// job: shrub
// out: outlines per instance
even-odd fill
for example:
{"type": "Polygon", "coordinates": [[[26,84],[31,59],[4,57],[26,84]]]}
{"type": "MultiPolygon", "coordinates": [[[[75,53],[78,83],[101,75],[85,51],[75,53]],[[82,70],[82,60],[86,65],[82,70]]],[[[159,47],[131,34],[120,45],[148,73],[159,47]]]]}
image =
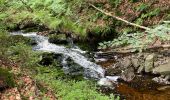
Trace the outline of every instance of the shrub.
{"type": "Polygon", "coordinates": [[[112,41],[105,42],[99,43],[99,49],[114,48],[120,46],[125,46],[129,45],[133,47],[135,51],[136,50],[142,51],[140,50],[147,48],[147,46],[154,42],[155,39],[157,38],[161,41],[163,42],[169,40],[170,40],[169,34],[170,32],[169,24],[167,23],[168,24],[163,24],[155,26],[153,29],[143,32],[134,33],[130,34],[124,33],[122,35],[116,39],[115,39],[112,41]]]}
{"type": "Polygon", "coordinates": [[[32,47],[22,43],[19,43],[14,46],[11,46],[8,50],[9,58],[21,64],[21,66],[27,67],[31,67],[36,66],[37,62],[41,61],[40,60],[39,55],[39,53],[32,50],[32,47]]]}
{"type": "Polygon", "coordinates": [[[2,89],[7,88],[11,88],[15,86],[14,77],[12,73],[8,73],[10,72],[6,69],[4,69],[0,67],[0,88],[2,89]]]}
{"type": "Polygon", "coordinates": [[[110,97],[102,94],[96,91],[96,87],[94,83],[90,81],[86,80],[83,80],[79,81],[71,79],[72,80],[65,78],[66,79],[55,78],[57,77],[61,77],[62,74],[61,71],[60,71],[54,67],[49,67],[51,68],[45,67],[39,67],[39,72],[36,76],[35,78],[39,81],[43,81],[44,83],[49,85],[53,89],[56,94],[56,96],[62,98],[62,100],[94,100],[114,100],[114,99],[118,100],[118,97],[117,99],[113,96],[110,97]]]}

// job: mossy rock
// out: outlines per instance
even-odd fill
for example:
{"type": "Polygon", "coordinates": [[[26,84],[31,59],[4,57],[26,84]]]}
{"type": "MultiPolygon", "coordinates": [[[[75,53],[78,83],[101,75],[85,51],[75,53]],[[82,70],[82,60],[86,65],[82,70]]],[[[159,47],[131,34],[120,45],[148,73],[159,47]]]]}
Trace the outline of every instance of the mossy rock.
{"type": "Polygon", "coordinates": [[[61,44],[67,44],[68,42],[67,43],[67,39],[65,35],[66,34],[53,34],[49,36],[49,41],[50,43],[61,44]]]}
{"type": "Polygon", "coordinates": [[[53,54],[49,53],[43,53],[42,55],[42,59],[39,63],[42,65],[47,66],[51,65],[53,62],[53,54]]]}
{"type": "Polygon", "coordinates": [[[15,86],[14,78],[13,74],[8,72],[8,70],[0,68],[0,90],[2,90],[6,88],[10,88],[15,86]]]}
{"type": "Polygon", "coordinates": [[[8,39],[11,45],[14,45],[18,43],[22,43],[30,45],[36,44],[36,42],[29,38],[19,35],[12,35],[11,37],[10,35],[8,39]]]}
{"type": "Polygon", "coordinates": [[[23,30],[21,31],[25,33],[32,32],[38,32],[39,31],[37,27],[31,27],[27,28],[23,30]]]}
{"type": "Polygon", "coordinates": [[[62,54],[46,53],[43,53],[42,56],[42,58],[40,62],[38,63],[44,66],[48,66],[52,65],[57,67],[61,67],[60,63],[59,63],[62,59],[62,54]]]}

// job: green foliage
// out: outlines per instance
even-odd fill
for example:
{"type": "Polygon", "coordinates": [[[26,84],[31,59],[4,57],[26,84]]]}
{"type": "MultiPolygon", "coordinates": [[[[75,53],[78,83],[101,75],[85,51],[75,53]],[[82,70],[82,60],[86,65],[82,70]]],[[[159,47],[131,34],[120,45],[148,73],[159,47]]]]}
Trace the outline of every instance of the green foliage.
{"type": "Polygon", "coordinates": [[[156,9],[149,11],[145,11],[148,9],[149,5],[143,4],[136,8],[137,11],[144,11],[146,12],[142,13],[140,17],[138,19],[137,17],[136,24],[142,25],[140,24],[143,24],[143,22],[145,19],[149,19],[153,17],[154,16],[158,16],[159,15],[161,10],[159,9],[161,8],[156,8],[156,9]]]}
{"type": "Polygon", "coordinates": [[[114,7],[118,7],[119,5],[120,3],[121,5],[122,0],[109,0],[109,4],[110,2],[114,7]]]}
{"type": "Polygon", "coordinates": [[[160,11],[160,8],[157,8],[145,14],[143,14],[142,13],[141,18],[145,19],[143,18],[150,18],[150,17],[159,15],[160,11]]]}
{"type": "Polygon", "coordinates": [[[10,55],[9,58],[13,60],[22,64],[21,66],[26,67],[32,67],[36,66],[36,63],[40,61],[40,59],[38,55],[40,53],[34,52],[33,53],[32,47],[24,44],[22,43],[18,43],[17,45],[13,46],[11,46],[8,50],[8,54],[10,55]]]}
{"type": "MultiPolygon", "coordinates": [[[[8,73],[10,72],[6,69],[2,69],[0,66],[0,81],[2,82],[1,84],[2,85],[2,83],[3,83],[4,86],[6,87],[10,87],[11,88],[15,86],[14,77],[12,73],[8,73]]],[[[2,87],[0,85],[1,89],[2,87]]]]}
{"type": "Polygon", "coordinates": [[[19,43],[27,44],[31,44],[31,41],[33,41],[27,38],[22,36],[16,36],[18,35],[14,36],[7,35],[9,34],[5,32],[0,32],[0,46],[1,44],[0,51],[0,55],[4,55],[3,56],[7,55],[7,54],[8,49],[12,46],[15,46],[19,43]]]}
{"type": "Polygon", "coordinates": [[[8,7],[2,7],[6,10],[3,10],[2,15],[0,12],[0,21],[2,21],[1,25],[0,23],[0,29],[1,27],[1,26],[5,25],[5,28],[14,29],[18,24],[22,24],[23,22],[27,22],[29,25],[29,22],[32,22],[41,25],[43,25],[52,30],[66,29],[63,31],[69,31],[81,36],[86,36],[86,30],[82,24],[75,22],[77,21],[76,19],[74,23],[74,18],[71,18],[72,14],[73,16],[73,11],[71,11],[72,8],[72,10],[78,7],[76,6],[81,4],[78,3],[82,3],[82,0],[64,1],[66,0],[25,0],[14,0],[12,1],[7,1],[5,2],[7,3],[1,2],[7,6],[8,7]],[[5,8],[9,7],[8,8],[8,9],[5,8]]]}
{"type": "Polygon", "coordinates": [[[133,3],[140,1],[138,0],[128,0],[133,3]]]}
{"type": "Polygon", "coordinates": [[[62,25],[61,29],[65,31],[66,32],[71,32],[83,37],[86,37],[87,33],[86,35],[86,30],[87,29],[83,28],[87,26],[78,25],[78,23],[76,22],[74,22],[70,20],[67,18],[63,17],[62,20],[62,25]]]}
{"type": "MultiPolygon", "coordinates": [[[[101,94],[101,93],[96,92],[96,87],[93,82],[87,80],[83,80],[79,81],[67,79],[58,79],[58,77],[56,81],[56,77],[60,76],[62,72],[53,67],[49,68],[45,67],[39,67],[39,72],[36,76],[36,78],[38,81],[42,81],[42,80],[52,88],[53,88],[54,92],[56,92],[56,96],[62,98],[62,100],[94,100],[114,100],[115,97],[113,95],[109,97],[101,94]],[[44,69],[44,73],[43,71],[44,69]]],[[[118,99],[119,98],[115,99],[118,100],[118,99]]]]}
{"type": "Polygon", "coordinates": [[[99,43],[99,49],[113,48],[121,46],[125,46],[130,45],[137,50],[141,51],[141,50],[146,48],[149,44],[153,43],[156,38],[160,39],[162,42],[165,41],[170,40],[169,32],[170,34],[170,28],[168,24],[161,24],[163,25],[159,25],[152,29],[148,31],[135,33],[131,34],[124,33],[119,37],[118,38],[113,40],[114,41],[102,42],[104,43],[99,43]]]}
{"type": "Polygon", "coordinates": [[[0,51],[0,56],[1,56],[12,59],[13,60],[21,64],[22,64],[22,66],[30,67],[33,66],[40,60],[38,55],[40,54],[36,52],[33,52],[32,48],[29,44],[31,43],[31,40],[25,37],[21,36],[10,36],[6,34],[8,33],[1,32],[0,37],[0,46],[1,44],[0,51]]]}
{"type": "Polygon", "coordinates": [[[150,6],[147,4],[141,3],[137,8],[136,6],[136,11],[144,11],[150,6]]]}

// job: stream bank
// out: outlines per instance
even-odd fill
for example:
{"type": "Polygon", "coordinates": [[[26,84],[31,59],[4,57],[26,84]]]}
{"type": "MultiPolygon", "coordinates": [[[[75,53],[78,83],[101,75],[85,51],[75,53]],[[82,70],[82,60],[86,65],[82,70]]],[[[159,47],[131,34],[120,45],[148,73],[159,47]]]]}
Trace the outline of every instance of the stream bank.
{"type": "Polygon", "coordinates": [[[109,75],[120,75],[121,78],[118,81],[118,85],[115,85],[115,89],[113,90],[105,88],[102,88],[103,93],[109,94],[110,93],[120,94],[121,98],[125,98],[128,100],[169,100],[170,96],[169,97],[170,92],[169,77],[169,63],[170,57],[168,51],[164,52],[156,52],[146,53],[148,52],[141,53],[137,53],[121,54],[117,53],[113,54],[104,52],[100,52],[96,53],[96,57],[101,59],[105,59],[105,61],[99,61],[98,64],[102,66],[106,70],[106,74],[109,75]]]}
{"type": "Polygon", "coordinates": [[[163,53],[159,52],[155,53],[150,53],[128,54],[109,54],[102,52],[96,52],[95,56],[95,61],[98,65],[92,62],[89,62],[89,59],[85,58],[81,55],[86,52],[81,51],[81,49],[75,48],[67,48],[61,45],[62,46],[56,46],[58,45],[51,44],[47,41],[45,40],[49,39],[41,36],[36,37],[36,33],[29,34],[25,34],[19,33],[21,35],[35,38],[37,42],[38,40],[38,45],[34,47],[34,50],[48,51],[61,54],[68,55],[66,56],[60,55],[55,59],[63,58],[61,59],[60,59],[61,65],[62,66],[65,73],[66,74],[71,75],[75,75],[79,76],[81,72],[81,75],[82,73],[84,77],[90,78],[97,79],[103,78],[109,76],[120,76],[120,78],[118,77],[114,80],[104,80],[104,81],[103,85],[107,87],[101,88],[102,92],[106,94],[118,94],[122,99],[125,98],[129,100],[137,100],[135,99],[142,100],[150,100],[150,98],[155,98],[152,100],[168,100],[169,90],[170,86],[168,85],[169,83],[168,74],[165,74],[156,70],[158,68],[164,64],[166,65],[169,60],[169,56],[168,53],[163,53]],[[107,82],[112,85],[113,88],[108,89],[107,82]],[[83,62],[80,60],[84,60],[83,61],[88,63],[80,63],[78,62],[83,62]],[[105,74],[103,70],[103,69],[107,72],[105,74]],[[80,66],[82,66],[86,69],[81,69],[83,68],[80,66]],[[89,66],[88,64],[92,65],[94,66],[89,66]],[[103,68],[99,66],[100,64],[103,68]],[[117,78],[119,78],[118,81],[117,80],[116,82],[117,78]],[[78,58],[75,57],[78,56],[78,58]],[[80,61],[78,61],[79,58],[80,61]]]}

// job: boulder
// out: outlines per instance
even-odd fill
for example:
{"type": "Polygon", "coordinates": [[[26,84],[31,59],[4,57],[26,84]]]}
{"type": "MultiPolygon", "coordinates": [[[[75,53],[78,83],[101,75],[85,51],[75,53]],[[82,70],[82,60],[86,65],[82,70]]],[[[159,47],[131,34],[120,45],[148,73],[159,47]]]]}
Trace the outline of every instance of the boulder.
{"type": "Polygon", "coordinates": [[[125,81],[129,82],[133,80],[135,76],[134,69],[135,68],[132,67],[128,68],[122,72],[121,76],[119,77],[125,81]]]}
{"type": "Polygon", "coordinates": [[[142,73],[140,72],[144,71],[145,65],[145,60],[144,59],[140,59],[139,66],[137,70],[137,73],[142,73]]]}
{"type": "Polygon", "coordinates": [[[68,42],[67,43],[67,39],[65,35],[66,34],[53,34],[49,37],[49,41],[50,43],[59,44],[67,44],[68,42]]]}
{"type": "Polygon", "coordinates": [[[58,63],[62,61],[62,56],[64,55],[60,54],[48,53],[43,53],[41,57],[41,61],[38,63],[45,66],[53,65],[57,67],[61,67],[61,65],[62,64],[58,63]]]}
{"type": "Polygon", "coordinates": [[[124,59],[121,63],[122,67],[126,68],[125,69],[129,67],[131,67],[132,63],[130,59],[128,58],[124,58],[124,59]]]}
{"type": "Polygon", "coordinates": [[[140,66],[139,61],[137,58],[133,58],[131,59],[132,65],[135,67],[133,68],[138,68],[140,66]]]}
{"type": "Polygon", "coordinates": [[[155,54],[151,54],[147,56],[145,60],[144,66],[145,68],[144,67],[145,72],[151,72],[154,66],[154,64],[155,54]]]}
{"type": "Polygon", "coordinates": [[[165,64],[164,64],[152,69],[152,72],[155,74],[168,75],[170,75],[170,62],[169,62],[165,64]]]}
{"type": "Polygon", "coordinates": [[[52,64],[53,62],[53,54],[51,53],[43,53],[41,59],[41,61],[39,62],[41,65],[48,66],[52,64]]]}

